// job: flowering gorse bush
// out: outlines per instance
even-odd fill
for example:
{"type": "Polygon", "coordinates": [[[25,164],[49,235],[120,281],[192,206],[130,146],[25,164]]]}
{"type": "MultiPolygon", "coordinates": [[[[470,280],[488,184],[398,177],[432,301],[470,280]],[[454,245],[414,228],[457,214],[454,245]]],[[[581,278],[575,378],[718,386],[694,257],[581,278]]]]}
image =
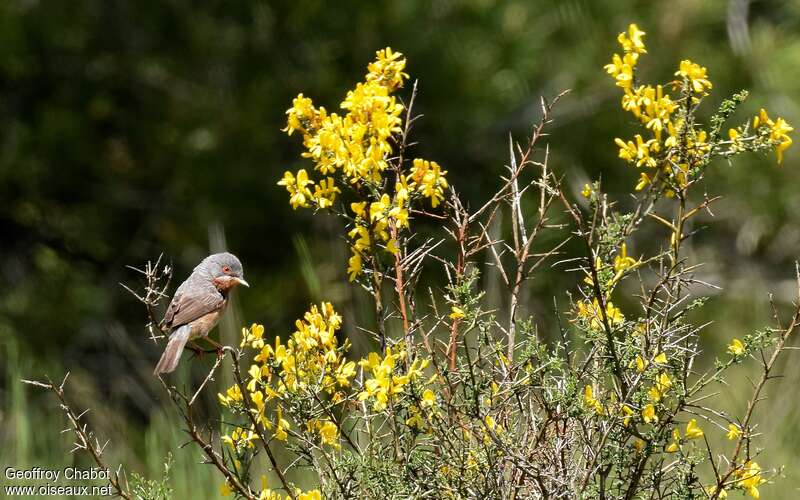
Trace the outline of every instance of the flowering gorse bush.
{"type": "Polygon", "coordinates": [[[496,191],[474,209],[467,209],[435,161],[406,158],[416,86],[405,106],[396,96],[408,77],[404,55],[387,48],[378,52],[365,77],[340,103],[342,114],[327,111],[300,93],[287,113],[287,134],[298,133],[314,171],[286,172],[279,183],[288,190],[290,206],[328,212],[342,220],[351,253],[345,272],[375,303],[375,324],[358,325],[358,331],[374,337],[375,351],[359,359],[341,329],[344,320],[328,302],[310,308],[289,336],[268,335],[260,324],[245,328],[238,348],[226,347],[202,385],[191,398],[166,385],[186,423],[188,433],[223,476],[222,493],[250,499],[377,498],[724,498],[736,490],[756,499],[777,471],[755,444],[754,410],[787,340],[800,320],[800,305],[789,320],[753,333],[738,333],[709,369],[700,368],[701,326],[692,322],[690,312],[703,306],[702,286],[682,247],[695,231],[691,224],[717,200],[699,189],[714,159],[774,149],[779,163],[791,142],[788,123],[763,111],[746,123],[721,132],[747,92],[725,99],[704,127],[696,115],[714,87],[704,66],[681,60],[673,81],[654,86],[640,81],[635,70],[646,52],[643,32],[634,24],[618,38],[622,49],[605,68],[623,91],[621,104],[644,128],[630,140],[616,138],[620,158],[637,170],[633,207],[621,212],[597,182],[586,184],[575,202],[548,165],[549,150],[543,143],[557,98],[541,102],[541,116],[526,144],[510,143],[507,170],[496,191]],[[526,285],[544,264],[577,274],[576,287],[565,291],[567,307],[556,305],[552,332],[544,331],[521,301],[526,285]],[[232,356],[234,384],[220,392],[221,432],[204,435],[194,421],[192,406],[227,352],[232,356]],[[715,391],[730,369],[752,359],[762,368],[746,408],[738,416],[721,410],[715,391]],[[649,255],[634,254],[637,232],[645,226],[665,236],[649,255]],[[418,294],[420,271],[426,266],[441,266],[446,281],[418,294]],[[500,302],[490,300],[479,286],[482,271],[498,279],[506,293],[500,302]],[[415,219],[432,218],[443,230],[440,239],[418,237],[415,219]],[[312,471],[314,487],[304,491],[292,483],[293,471],[312,471]],[[254,459],[263,452],[269,470],[254,474],[265,463],[254,459]]]}
{"type": "MultiPolygon", "coordinates": [[[[381,349],[356,362],[348,359],[349,342],[337,332],[343,320],[328,303],[310,308],[289,340],[266,343],[262,325],[244,329],[240,355],[253,360],[246,377],[219,396],[222,404],[241,419],[222,438],[232,452],[242,487],[258,440],[267,451],[276,442],[294,456],[290,467],[310,466],[319,481],[318,493],[333,497],[556,497],[561,498],[722,497],[738,489],[758,499],[761,486],[776,472],[760,468],[753,445],[753,408],[794,323],[735,338],[710,371],[697,370],[701,327],[689,322],[687,312],[703,306],[703,298],[691,296],[700,283],[681,251],[692,219],[703,213],[716,198],[691,196],[714,158],[730,158],[742,152],[776,151],[779,163],[790,142],[791,127],[781,118],[772,120],[763,109],[757,117],[723,134],[721,129],[747,95],[744,91],[724,101],[704,129],[695,115],[713,87],[704,66],[681,60],[673,82],[655,86],[638,81],[636,67],[646,50],[643,32],[634,24],[618,38],[622,49],[605,68],[624,92],[621,104],[644,128],[630,140],[616,139],[620,158],[638,170],[637,202],[632,212],[618,212],[596,182],[583,187],[583,206],[570,201],[547,164],[547,149],[540,146],[553,104],[542,100],[542,117],[526,147],[511,144],[508,172],[497,192],[475,211],[466,210],[437,162],[405,158],[412,111],[393,97],[407,79],[405,58],[389,48],[379,51],[364,80],[340,103],[344,116],[318,108],[301,93],[288,111],[287,133],[299,132],[318,179],[312,180],[307,171],[286,172],[279,184],[288,189],[291,206],[327,211],[343,219],[351,251],[346,273],[375,300],[376,326],[370,329],[381,349]],[[547,261],[583,275],[557,340],[545,341],[533,318],[521,315],[521,287],[547,261]],[[723,382],[727,369],[761,353],[763,375],[743,416],[729,415],[714,407],[712,386],[723,382]],[[668,228],[665,244],[652,255],[633,257],[626,243],[649,220],[668,228]],[[447,279],[439,295],[432,292],[418,305],[415,292],[419,271],[427,261],[443,265],[447,279]],[[507,302],[491,305],[477,286],[481,262],[498,275],[510,294],[507,302]],[[413,240],[412,221],[419,216],[444,221],[448,242],[413,240]],[[713,448],[705,433],[718,433],[733,442],[732,448],[713,448]],[[625,281],[639,280],[638,307],[616,305],[632,301],[625,281]],[[562,256],[571,238],[583,240],[584,255],[562,256]],[[497,227],[501,238],[490,236],[490,228],[497,227]],[[510,218],[510,228],[502,226],[502,216],[510,218]]],[[[287,496],[298,496],[280,465],[272,461],[287,496]]],[[[262,490],[261,497],[274,498],[275,490],[262,490]]],[[[252,493],[247,487],[235,491],[245,497],[252,493]]]]}

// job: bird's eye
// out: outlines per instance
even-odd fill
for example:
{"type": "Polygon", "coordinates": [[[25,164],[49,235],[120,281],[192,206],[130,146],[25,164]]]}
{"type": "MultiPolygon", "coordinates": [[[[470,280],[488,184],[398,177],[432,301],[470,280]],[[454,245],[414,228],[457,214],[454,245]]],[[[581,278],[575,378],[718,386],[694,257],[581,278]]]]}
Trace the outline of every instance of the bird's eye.
{"type": "Polygon", "coordinates": [[[231,268],[228,266],[224,266],[222,269],[223,273],[228,274],[231,272],[231,268]]]}

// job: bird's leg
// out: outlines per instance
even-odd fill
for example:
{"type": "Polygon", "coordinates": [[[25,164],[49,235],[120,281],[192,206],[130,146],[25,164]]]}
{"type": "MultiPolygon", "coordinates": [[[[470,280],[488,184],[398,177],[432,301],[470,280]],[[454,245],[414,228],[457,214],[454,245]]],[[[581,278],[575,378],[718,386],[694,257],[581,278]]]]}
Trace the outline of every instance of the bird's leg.
{"type": "Polygon", "coordinates": [[[215,341],[208,337],[203,337],[204,340],[212,346],[215,350],[218,356],[221,355],[221,354],[223,350],[223,346],[219,343],[215,341]]]}
{"type": "Polygon", "coordinates": [[[198,359],[202,359],[203,356],[207,351],[202,348],[195,343],[187,343],[185,347],[187,349],[188,349],[193,352],[193,357],[198,359]]]}

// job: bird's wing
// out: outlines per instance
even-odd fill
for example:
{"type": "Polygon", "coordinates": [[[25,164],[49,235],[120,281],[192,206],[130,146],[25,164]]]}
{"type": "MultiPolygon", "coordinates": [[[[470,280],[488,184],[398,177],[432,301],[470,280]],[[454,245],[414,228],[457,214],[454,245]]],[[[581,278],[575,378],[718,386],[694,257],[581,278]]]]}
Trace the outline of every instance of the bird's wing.
{"type": "Polygon", "coordinates": [[[172,300],[165,314],[163,322],[168,328],[173,329],[197,319],[211,312],[218,310],[224,304],[224,297],[212,286],[198,289],[178,290],[172,300]]]}

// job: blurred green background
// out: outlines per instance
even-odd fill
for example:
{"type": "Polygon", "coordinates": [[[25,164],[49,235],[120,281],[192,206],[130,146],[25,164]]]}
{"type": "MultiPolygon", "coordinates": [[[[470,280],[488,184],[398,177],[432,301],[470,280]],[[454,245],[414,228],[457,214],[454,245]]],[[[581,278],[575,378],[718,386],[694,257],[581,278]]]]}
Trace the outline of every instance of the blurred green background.
{"type": "MultiPolygon", "coordinates": [[[[143,310],[117,283],[137,283],[137,275],[125,268],[165,254],[180,281],[205,254],[226,246],[242,259],[251,288],[241,293],[222,327],[224,338],[233,339],[242,323],[263,322],[271,332],[284,335],[311,300],[330,299],[345,313],[347,333],[355,338],[354,322],[371,318],[358,291],[345,284],[346,252],[337,222],[291,210],[277,180],[285,169],[301,168],[299,139],[280,133],[291,99],[300,91],[331,110],[362,75],[375,50],[388,45],[407,54],[411,79],[419,79],[414,155],[438,160],[466,200],[476,205],[485,197],[507,160],[509,131],[522,141],[538,114],[538,98],[573,89],[556,110],[551,139],[551,166],[564,174],[575,194],[590,179],[603,178],[605,188],[624,203],[638,175],[617,159],[613,138],[631,136],[636,125],[619,107],[620,94],[602,68],[617,48],[616,35],[634,21],[646,32],[647,53],[639,63],[645,80],[668,82],[680,60],[687,57],[706,66],[715,87],[705,109],[707,117],[725,96],[745,87],[752,95],[733,121],[744,121],[762,106],[800,125],[800,1],[638,0],[321,2],[72,0],[68,1],[6,0],[0,3],[0,398],[0,462],[5,466],[63,466],[82,459],[68,455],[69,436],[59,434],[65,423],[52,398],[19,384],[20,377],[60,376],[71,370],[70,395],[78,407],[91,407],[90,420],[100,434],[112,439],[108,460],[155,477],[168,450],[176,450],[173,485],[179,494],[215,498],[220,479],[215,472],[195,465],[200,456],[193,448],[175,449],[184,440],[171,407],[150,373],[159,349],[145,337],[143,310]]],[[[721,286],[698,321],[714,321],[705,331],[709,361],[729,341],[769,322],[768,291],[784,304],[793,298],[793,264],[800,248],[800,150],[796,145],[777,168],[773,155],[741,157],[732,167],[720,161],[708,175],[707,191],[724,196],[706,230],[691,241],[690,259],[705,262],[700,277],[721,286]]],[[[797,402],[800,361],[790,352],[782,365],[786,377],[772,382],[768,400],[757,412],[767,453],[759,462],[765,467],[787,465],[785,481],[761,489],[765,498],[795,498],[800,492],[800,406],[797,402]]],[[[547,273],[526,292],[527,311],[544,313],[572,282],[547,273]]],[[[740,411],[748,394],[747,368],[735,384],[721,389],[727,406],[740,411]]],[[[189,384],[190,367],[178,374],[189,384]]]]}

